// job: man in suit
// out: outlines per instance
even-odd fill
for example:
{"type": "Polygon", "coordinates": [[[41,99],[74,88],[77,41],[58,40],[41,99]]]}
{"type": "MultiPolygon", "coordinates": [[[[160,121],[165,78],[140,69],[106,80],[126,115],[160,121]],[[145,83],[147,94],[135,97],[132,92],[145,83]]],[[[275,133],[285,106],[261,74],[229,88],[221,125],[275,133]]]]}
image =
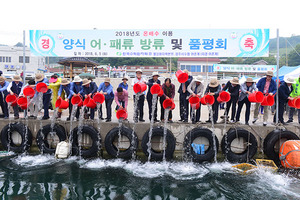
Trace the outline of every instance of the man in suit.
{"type": "MultiPolygon", "coordinates": [[[[188,80],[185,82],[180,84],[180,86],[178,90],[179,95],[180,113],[180,120],[178,121],[184,122],[188,122],[189,108],[189,106],[187,98],[190,94],[187,90],[187,89],[189,85],[193,79],[193,77],[189,75],[188,80]]],[[[188,74],[189,73],[188,70],[184,69],[183,72],[188,74]]]]}
{"type": "MultiPolygon", "coordinates": [[[[284,122],[283,116],[284,112],[284,108],[286,107],[286,104],[288,100],[292,100],[295,98],[291,97],[290,98],[290,93],[291,94],[293,90],[293,86],[291,85],[295,83],[294,79],[289,77],[290,78],[285,79],[283,83],[282,83],[278,89],[278,101],[279,99],[278,105],[279,103],[278,110],[278,122],[282,123],[284,125],[288,124],[284,122]]],[[[273,121],[275,124],[277,116],[277,111],[275,115],[274,116],[273,121]]],[[[276,97],[275,99],[277,99],[276,97]]]]}

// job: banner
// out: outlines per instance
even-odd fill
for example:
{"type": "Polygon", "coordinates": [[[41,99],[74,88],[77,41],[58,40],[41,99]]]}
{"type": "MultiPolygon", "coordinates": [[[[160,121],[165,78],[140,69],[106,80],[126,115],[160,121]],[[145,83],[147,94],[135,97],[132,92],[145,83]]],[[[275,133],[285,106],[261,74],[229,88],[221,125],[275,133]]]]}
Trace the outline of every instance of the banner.
{"type": "Polygon", "coordinates": [[[276,71],[277,67],[276,65],[243,65],[225,64],[213,64],[214,72],[244,72],[259,73],[263,73],[269,71],[276,71]]]}
{"type": "Polygon", "coordinates": [[[31,54],[37,56],[83,57],[267,57],[269,54],[269,29],[207,29],[203,30],[185,29],[169,29],[163,30],[159,29],[145,30],[133,30],[126,30],[30,30],[30,44],[31,54]]]}

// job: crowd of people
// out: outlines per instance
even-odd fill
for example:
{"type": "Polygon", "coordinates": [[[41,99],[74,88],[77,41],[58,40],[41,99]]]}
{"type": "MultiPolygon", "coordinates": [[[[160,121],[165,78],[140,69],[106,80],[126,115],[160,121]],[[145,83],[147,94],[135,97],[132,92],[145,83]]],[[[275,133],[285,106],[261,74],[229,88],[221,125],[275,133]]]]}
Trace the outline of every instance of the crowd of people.
{"type": "MultiPolygon", "coordinates": [[[[70,120],[73,106],[70,102],[73,96],[80,95],[83,100],[88,97],[93,97],[94,94],[98,92],[104,95],[105,99],[98,110],[98,117],[104,121],[102,107],[105,104],[106,112],[106,123],[112,120],[112,104],[114,100],[116,104],[115,110],[128,108],[128,91],[137,83],[143,83],[148,86],[148,90],[137,94],[133,92],[133,98],[135,105],[134,121],[145,122],[144,115],[144,106],[145,98],[147,101],[150,121],[159,122],[167,121],[173,123],[171,110],[165,120],[165,110],[163,106],[164,99],[174,99],[176,93],[176,89],[170,78],[166,78],[163,83],[159,80],[159,76],[158,72],[153,72],[152,76],[148,81],[143,78],[141,69],[137,69],[135,78],[133,80],[129,89],[128,77],[124,77],[118,86],[115,91],[110,82],[110,78],[107,78],[98,86],[92,79],[82,78],[75,76],[73,80],[62,78],[57,74],[53,74],[49,80],[40,73],[36,74],[35,79],[29,80],[27,84],[23,84],[21,77],[18,75],[13,76],[12,81],[8,82],[4,77],[0,76],[0,104],[5,120],[9,117],[8,105],[5,99],[7,95],[15,95],[20,97],[24,96],[23,92],[24,88],[29,87],[35,89],[36,93],[31,99],[29,104],[30,118],[36,118],[39,110],[43,109],[43,120],[49,119],[49,109],[51,105],[54,110],[58,96],[69,102],[69,116],[66,120],[70,120]],[[159,97],[151,94],[151,87],[159,83],[164,93],[159,97]],[[41,94],[36,91],[36,85],[41,82],[46,83],[48,87],[47,91],[41,94]],[[161,111],[160,120],[158,120],[158,112],[157,105],[158,101],[161,105],[161,111]],[[156,105],[151,105],[156,102],[156,105]]],[[[256,83],[249,76],[243,84],[239,84],[239,79],[236,77],[226,83],[221,85],[217,79],[213,78],[205,88],[202,76],[197,76],[193,77],[189,75],[187,81],[181,84],[177,90],[179,94],[179,108],[180,122],[188,122],[189,117],[193,123],[200,122],[201,114],[201,105],[195,109],[190,106],[188,99],[191,97],[209,95],[213,96],[214,102],[211,106],[211,112],[209,112],[209,118],[206,122],[212,122],[217,123],[219,116],[219,108],[224,109],[221,123],[227,121],[233,123],[239,122],[242,109],[246,104],[245,119],[245,124],[249,125],[251,103],[248,98],[250,94],[256,91],[260,91],[265,95],[275,95],[277,91],[277,83],[272,79],[273,75],[273,71],[268,71],[265,76],[256,83]],[[218,102],[217,99],[221,91],[227,91],[230,95],[230,99],[226,104],[218,102]]],[[[293,121],[293,114],[296,108],[290,108],[289,117],[288,121],[284,123],[283,114],[288,100],[292,100],[300,95],[300,77],[296,79],[288,78],[280,84],[278,91],[279,99],[278,119],[280,123],[285,124],[293,121]]],[[[78,106],[74,112],[77,119],[79,118],[80,112],[84,112],[84,119],[95,119],[95,109],[90,108],[83,111],[78,106]]],[[[263,125],[266,127],[269,113],[270,106],[263,106],[263,125]]],[[[254,114],[252,123],[256,123],[261,105],[255,102],[254,114]]],[[[14,119],[19,119],[19,107],[13,106],[14,119]]],[[[57,118],[61,118],[62,110],[58,109],[57,118]]],[[[298,109],[298,121],[300,124],[300,109],[298,109]]],[[[276,121],[277,116],[275,114],[273,121],[276,121]]],[[[182,72],[189,74],[186,69],[182,72]]],[[[27,116],[27,111],[24,115],[27,116]]]]}

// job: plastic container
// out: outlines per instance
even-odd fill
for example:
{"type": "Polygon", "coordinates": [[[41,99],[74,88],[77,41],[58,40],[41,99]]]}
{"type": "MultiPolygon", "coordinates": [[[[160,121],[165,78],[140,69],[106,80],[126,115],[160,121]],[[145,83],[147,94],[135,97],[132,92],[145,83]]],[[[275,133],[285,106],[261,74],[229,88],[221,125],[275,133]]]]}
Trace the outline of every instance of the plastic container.
{"type": "Polygon", "coordinates": [[[25,97],[20,97],[22,98],[18,98],[17,103],[20,107],[20,108],[24,110],[27,109],[28,105],[28,99],[25,97]]]}
{"type": "Polygon", "coordinates": [[[150,91],[152,95],[157,94],[159,94],[161,90],[162,90],[160,85],[159,84],[155,84],[151,87],[150,91]]]}
{"type": "Polygon", "coordinates": [[[198,96],[191,96],[189,99],[189,103],[192,105],[197,104],[200,102],[200,97],[198,96]]]}
{"type": "Polygon", "coordinates": [[[262,92],[258,91],[254,92],[250,94],[249,93],[248,100],[251,102],[260,103],[264,100],[264,96],[262,92]]]}
{"type": "Polygon", "coordinates": [[[29,87],[25,87],[23,91],[23,93],[25,97],[29,97],[32,98],[35,94],[35,90],[33,88],[29,87]]]}
{"type": "Polygon", "coordinates": [[[162,88],[160,88],[160,92],[158,94],[159,97],[163,96],[164,93],[162,88]]]}
{"type": "Polygon", "coordinates": [[[210,105],[214,104],[215,101],[214,96],[210,95],[204,95],[201,99],[201,101],[200,99],[201,104],[206,105],[210,105]]]}
{"type": "Polygon", "coordinates": [[[80,107],[84,104],[83,103],[81,95],[76,95],[72,97],[71,101],[72,105],[76,105],[76,103],[78,107],[80,107]]]}
{"type": "Polygon", "coordinates": [[[39,92],[46,93],[48,89],[48,85],[47,87],[46,83],[41,82],[36,85],[36,90],[39,92]]]}
{"type": "Polygon", "coordinates": [[[272,96],[270,95],[266,95],[268,96],[264,96],[264,98],[262,102],[261,101],[261,106],[273,106],[275,102],[273,94],[272,96]]]}
{"type": "Polygon", "coordinates": [[[98,92],[94,94],[93,99],[96,103],[98,103],[102,104],[105,100],[105,96],[102,94],[98,92]]]}
{"type": "Polygon", "coordinates": [[[6,101],[7,103],[11,103],[11,106],[16,106],[17,104],[17,96],[15,95],[8,94],[6,97],[6,101]]]}
{"type": "Polygon", "coordinates": [[[69,102],[68,102],[64,100],[60,97],[59,97],[56,102],[55,104],[55,108],[56,107],[60,109],[67,109],[69,106],[69,102]]]}
{"type": "Polygon", "coordinates": [[[118,119],[122,118],[123,120],[127,119],[128,115],[127,111],[124,109],[119,109],[116,113],[117,120],[118,119]]]}
{"type": "Polygon", "coordinates": [[[185,83],[188,79],[188,74],[183,72],[182,70],[178,70],[175,75],[176,75],[177,79],[179,83],[185,83]]]}
{"type": "Polygon", "coordinates": [[[55,153],[55,157],[59,159],[65,159],[69,157],[70,153],[70,144],[65,141],[61,141],[63,142],[59,142],[57,145],[55,153]]]}
{"type": "Polygon", "coordinates": [[[92,109],[96,107],[97,105],[94,100],[90,97],[89,97],[85,98],[85,99],[83,103],[83,105],[89,108],[93,108],[92,109]]]}
{"type": "Polygon", "coordinates": [[[163,102],[163,108],[166,109],[171,109],[173,106],[175,109],[174,104],[175,106],[173,99],[165,99],[163,102]]]}
{"type": "Polygon", "coordinates": [[[293,100],[289,100],[288,103],[289,106],[295,108],[300,109],[300,98],[294,98],[293,100]]]}
{"type": "Polygon", "coordinates": [[[231,98],[230,94],[228,92],[224,91],[223,91],[221,92],[220,92],[218,97],[217,100],[220,104],[221,103],[228,102],[231,98]]]}
{"type": "Polygon", "coordinates": [[[135,84],[134,83],[133,89],[136,94],[138,93],[142,93],[143,92],[147,89],[147,85],[144,83],[139,82],[135,84]]]}

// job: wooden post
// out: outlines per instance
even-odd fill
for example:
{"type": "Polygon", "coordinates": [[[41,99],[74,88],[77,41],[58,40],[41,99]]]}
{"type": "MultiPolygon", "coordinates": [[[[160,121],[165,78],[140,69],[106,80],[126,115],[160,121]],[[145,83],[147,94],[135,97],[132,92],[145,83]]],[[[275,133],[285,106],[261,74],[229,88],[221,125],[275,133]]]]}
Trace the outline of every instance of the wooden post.
{"type": "Polygon", "coordinates": [[[85,64],[85,73],[87,73],[87,64],[85,64]]]}
{"type": "Polygon", "coordinates": [[[71,62],[70,64],[70,70],[69,75],[71,81],[73,77],[73,67],[71,62]]]}
{"type": "Polygon", "coordinates": [[[66,77],[66,67],[64,63],[63,74],[63,76],[66,77]]]}

